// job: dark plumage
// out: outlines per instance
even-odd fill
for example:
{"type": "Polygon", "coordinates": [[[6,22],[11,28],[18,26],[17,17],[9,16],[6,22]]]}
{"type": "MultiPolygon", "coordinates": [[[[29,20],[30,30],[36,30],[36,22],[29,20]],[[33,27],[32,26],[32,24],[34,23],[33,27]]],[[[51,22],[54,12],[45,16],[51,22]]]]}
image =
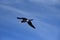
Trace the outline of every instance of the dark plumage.
{"type": "Polygon", "coordinates": [[[34,19],[29,19],[22,17],[23,18],[17,17],[17,19],[22,19],[21,23],[23,23],[27,22],[31,27],[35,29],[35,28],[31,21],[34,19]]]}

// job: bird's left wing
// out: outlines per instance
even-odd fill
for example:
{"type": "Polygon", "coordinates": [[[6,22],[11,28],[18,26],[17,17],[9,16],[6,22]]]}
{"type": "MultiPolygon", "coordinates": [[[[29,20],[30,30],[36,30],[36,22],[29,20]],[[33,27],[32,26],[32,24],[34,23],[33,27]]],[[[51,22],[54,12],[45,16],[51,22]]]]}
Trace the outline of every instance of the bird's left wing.
{"type": "Polygon", "coordinates": [[[31,27],[35,29],[35,28],[31,21],[28,21],[28,23],[31,27]]]}
{"type": "Polygon", "coordinates": [[[17,17],[17,19],[22,19],[24,18],[17,17]]]}
{"type": "Polygon", "coordinates": [[[22,18],[18,17],[16,18],[19,19],[27,20],[27,18],[20,17],[22,18]]]}

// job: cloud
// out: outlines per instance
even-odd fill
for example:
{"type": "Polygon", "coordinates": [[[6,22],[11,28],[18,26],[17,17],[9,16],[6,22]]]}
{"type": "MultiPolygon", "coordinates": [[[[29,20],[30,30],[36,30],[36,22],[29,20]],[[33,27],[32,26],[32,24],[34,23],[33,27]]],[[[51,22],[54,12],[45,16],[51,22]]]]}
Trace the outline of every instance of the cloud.
{"type": "Polygon", "coordinates": [[[23,0],[1,0],[0,3],[6,4],[10,4],[19,3],[23,2],[23,0]]]}
{"type": "Polygon", "coordinates": [[[28,1],[33,2],[38,4],[42,3],[43,4],[54,4],[59,3],[59,0],[30,0],[28,1]]]}
{"type": "Polygon", "coordinates": [[[10,6],[2,5],[0,3],[0,8],[2,8],[6,10],[8,10],[19,13],[19,14],[28,15],[30,15],[28,13],[23,11],[10,6]]]}

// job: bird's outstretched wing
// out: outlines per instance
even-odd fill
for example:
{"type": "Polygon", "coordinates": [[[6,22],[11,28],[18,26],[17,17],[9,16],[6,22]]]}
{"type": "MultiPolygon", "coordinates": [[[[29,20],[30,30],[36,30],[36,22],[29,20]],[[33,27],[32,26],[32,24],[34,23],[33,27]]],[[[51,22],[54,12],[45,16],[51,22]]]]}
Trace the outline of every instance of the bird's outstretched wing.
{"type": "Polygon", "coordinates": [[[27,18],[23,18],[22,16],[22,18],[18,17],[16,18],[19,19],[27,20],[27,18]]]}
{"type": "Polygon", "coordinates": [[[28,23],[31,27],[35,29],[35,28],[31,21],[28,21],[28,23]]]}

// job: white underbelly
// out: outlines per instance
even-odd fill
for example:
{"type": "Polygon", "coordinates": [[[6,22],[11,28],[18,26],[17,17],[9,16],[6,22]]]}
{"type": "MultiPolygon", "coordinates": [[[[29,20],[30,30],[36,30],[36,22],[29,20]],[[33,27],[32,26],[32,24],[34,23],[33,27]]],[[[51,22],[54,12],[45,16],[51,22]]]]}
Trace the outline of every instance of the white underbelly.
{"type": "Polygon", "coordinates": [[[30,20],[25,20],[28,22],[30,20]]]}

